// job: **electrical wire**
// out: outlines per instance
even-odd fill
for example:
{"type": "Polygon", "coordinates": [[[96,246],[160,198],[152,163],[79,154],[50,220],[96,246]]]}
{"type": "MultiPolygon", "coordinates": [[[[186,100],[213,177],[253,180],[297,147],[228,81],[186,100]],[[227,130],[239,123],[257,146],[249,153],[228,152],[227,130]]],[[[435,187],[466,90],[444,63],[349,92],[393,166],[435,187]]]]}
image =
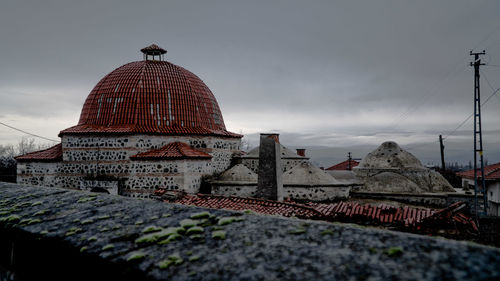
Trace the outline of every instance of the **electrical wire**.
{"type": "Polygon", "coordinates": [[[60,141],[48,138],[35,134],[17,128],[6,124],[2,122],[0,122],[0,125],[2,125],[9,128],[23,133],[31,136],[39,138],[50,141],[54,142],[58,142],[60,141]]]}
{"type": "MultiPolygon", "coordinates": [[[[485,106],[491,98],[495,95],[500,92],[500,87],[495,90],[487,78],[485,74],[481,71],[481,73],[489,86],[493,91],[493,93],[484,100],[481,104],[481,106],[485,106]]],[[[472,113],[464,120],[450,133],[443,137],[443,141],[444,140],[456,133],[464,124],[472,118],[474,114],[472,113]]],[[[437,143],[438,141],[428,143],[424,143],[407,148],[405,149],[410,150],[429,144],[437,143]]]]}

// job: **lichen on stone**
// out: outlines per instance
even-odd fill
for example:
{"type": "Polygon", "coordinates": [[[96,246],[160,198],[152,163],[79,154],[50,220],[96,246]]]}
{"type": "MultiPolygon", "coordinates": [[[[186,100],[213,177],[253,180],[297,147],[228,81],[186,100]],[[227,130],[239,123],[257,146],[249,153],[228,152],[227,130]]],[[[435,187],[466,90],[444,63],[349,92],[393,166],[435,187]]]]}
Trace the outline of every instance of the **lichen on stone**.
{"type": "Polygon", "coordinates": [[[180,222],[181,227],[182,227],[186,229],[190,228],[197,225],[199,222],[198,220],[186,219],[182,220],[180,222]]]}
{"type": "Polygon", "coordinates": [[[88,250],[88,247],[86,246],[84,246],[80,248],[80,253],[82,253],[88,250]]]}
{"type": "Polygon", "coordinates": [[[114,247],[114,244],[108,244],[102,247],[102,251],[106,251],[114,249],[115,245],[114,247]]]}
{"type": "Polygon", "coordinates": [[[82,231],[82,229],[77,227],[73,227],[69,228],[65,234],[65,236],[70,236],[75,234],[81,231],[82,231]]]}
{"type": "Polygon", "coordinates": [[[140,237],[135,240],[135,243],[140,244],[150,244],[154,243],[171,235],[178,234],[178,232],[179,228],[175,227],[169,227],[169,228],[161,230],[161,231],[147,234],[140,237]]]}
{"type": "Polygon", "coordinates": [[[211,214],[209,212],[203,211],[205,212],[200,212],[192,214],[190,217],[190,218],[195,219],[209,218],[211,214]]]}
{"type": "Polygon", "coordinates": [[[34,206],[40,205],[44,202],[40,201],[36,201],[36,202],[31,203],[32,208],[34,206]]]}
{"type": "Polygon", "coordinates": [[[91,219],[86,219],[80,222],[82,225],[89,224],[95,222],[91,219]]]}
{"type": "Polygon", "coordinates": [[[90,243],[91,242],[97,241],[97,237],[96,236],[92,236],[87,239],[90,243]]]}
{"type": "Polygon", "coordinates": [[[307,231],[307,229],[306,228],[302,226],[298,226],[297,228],[289,230],[288,233],[291,234],[297,235],[306,233],[307,231]]]}
{"type": "Polygon", "coordinates": [[[200,234],[193,234],[195,235],[190,235],[189,238],[193,240],[199,241],[204,239],[204,236],[200,234]]]}
{"type": "Polygon", "coordinates": [[[161,261],[156,265],[161,269],[166,269],[171,266],[174,265],[179,265],[183,263],[183,260],[178,253],[174,253],[176,254],[169,255],[167,259],[161,261]]]}
{"type": "Polygon", "coordinates": [[[156,244],[162,245],[171,243],[173,241],[182,239],[182,236],[178,234],[171,234],[173,235],[169,235],[168,238],[161,241],[156,244]]]}
{"type": "Polygon", "coordinates": [[[226,238],[226,231],[222,230],[212,231],[212,236],[210,236],[214,239],[222,240],[226,238]]]}
{"type": "Polygon", "coordinates": [[[127,258],[127,261],[131,262],[132,261],[138,261],[144,259],[146,256],[146,254],[140,251],[134,251],[129,254],[127,258]]]}
{"type": "Polygon", "coordinates": [[[36,213],[33,214],[33,216],[38,216],[46,214],[49,210],[48,210],[44,209],[46,210],[41,210],[36,212],[36,213]]]}
{"type": "Polygon", "coordinates": [[[192,227],[188,229],[187,228],[186,235],[188,235],[199,234],[204,232],[204,228],[202,227],[196,226],[194,226],[192,227]]]}
{"type": "Polygon", "coordinates": [[[242,221],[245,219],[238,217],[223,217],[218,220],[218,225],[227,225],[236,222],[242,221]]]}
{"type": "Polygon", "coordinates": [[[11,215],[9,216],[0,218],[0,222],[7,222],[11,223],[16,222],[21,220],[21,216],[17,215],[11,215]]]}
{"type": "Polygon", "coordinates": [[[402,255],[403,253],[403,249],[400,247],[391,247],[384,252],[387,256],[392,257],[398,257],[402,255]]]}
{"type": "Polygon", "coordinates": [[[82,197],[76,202],[79,203],[84,203],[93,201],[97,198],[94,196],[90,196],[90,195],[86,197],[82,197]]]}
{"type": "Polygon", "coordinates": [[[151,225],[146,227],[141,231],[144,233],[149,233],[161,231],[163,228],[153,225],[151,225]]]}
{"type": "Polygon", "coordinates": [[[329,229],[326,229],[322,230],[320,234],[323,236],[327,235],[331,235],[333,236],[335,232],[333,230],[329,229]]]}
{"type": "Polygon", "coordinates": [[[108,219],[111,217],[108,215],[100,215],[102,216],[98,216],[97,219],[100,220],[108,219]]]}
{"type": "Polygon", "coordinates": [[[196,261],[200,259],[200,256],[198,255],[193,255],[195,256],[191,256],[189,259],[190,262],[192,262],[196,261]]]}

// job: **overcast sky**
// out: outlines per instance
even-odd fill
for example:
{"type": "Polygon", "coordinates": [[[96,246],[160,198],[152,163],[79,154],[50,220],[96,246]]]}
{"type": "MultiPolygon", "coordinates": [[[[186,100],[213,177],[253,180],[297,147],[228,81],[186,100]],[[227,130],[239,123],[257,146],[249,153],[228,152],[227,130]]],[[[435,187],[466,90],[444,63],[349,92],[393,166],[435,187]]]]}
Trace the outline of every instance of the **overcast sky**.
{"type": "MultiPolygon", "coordinates": [[[[56,140],[58,132],[77,123],[84,100],[97,82],[110,71],[128,62],[142,59],[141,48],[154,43],[168,50],[166,59],[195,73],[207,84],[218,100],[228,130],[245,134],[253,146],[258,145],[258,132],[279,132],[284,146],[309,148],[308,153],[316,163],[325,166],[344,160],[347,152],[352,151],[355,157],[362,157],[384,141],[393,140],[420,158],[423,163],[439,162],[438,135],[448,136],[445,140],[445,152],[447,160],[467,163],[472,157],[472,119],[454,131],[473,111],[473,69],[468,65],[471,60],[469,50],[488,52],[482,59],[489,65],[482,67],[481,85],[483,101],[500,86],[500,0],[419,0],[273,1],[208,1],[104,1],[43,1],[1,0],[0,8],[0,122],[56,140]]],[[[483,131],[485,143],[485,155],[489,162],[500,162],[500,93],[491,98],[483,108],[483,131]]],[[[17,143],[23,134],[0,125],[0,144],[17,143]]]]}

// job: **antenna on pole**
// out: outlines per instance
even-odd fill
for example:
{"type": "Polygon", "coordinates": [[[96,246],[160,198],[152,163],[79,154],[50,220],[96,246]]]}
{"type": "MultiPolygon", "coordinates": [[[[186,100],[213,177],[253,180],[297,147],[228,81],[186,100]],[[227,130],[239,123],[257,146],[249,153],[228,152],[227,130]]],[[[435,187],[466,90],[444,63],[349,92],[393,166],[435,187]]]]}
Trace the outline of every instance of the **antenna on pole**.
{"type": "Polygon", "coordinates": [[[480,74],[479,67],[486,64],[481,63],[479,56],[486,54],[484,50],[483,51],[474,53],[471,50],[469,55],[474,56],[474,61],[469,64],[474,67],[474,184],[475,206],[476,221],[477,221],[478,211],[478,193],[483,192],[483,207],[482,214],[486,215],[487,211],[487,192],[485,184],[484,169],[483,150],[482,139],[481,116],[480,87],[480,74]],[[478,174],[477,163],[478,165],[477,157],[479,154],[479,161],[481,174],[479,178],[478,174]]]}

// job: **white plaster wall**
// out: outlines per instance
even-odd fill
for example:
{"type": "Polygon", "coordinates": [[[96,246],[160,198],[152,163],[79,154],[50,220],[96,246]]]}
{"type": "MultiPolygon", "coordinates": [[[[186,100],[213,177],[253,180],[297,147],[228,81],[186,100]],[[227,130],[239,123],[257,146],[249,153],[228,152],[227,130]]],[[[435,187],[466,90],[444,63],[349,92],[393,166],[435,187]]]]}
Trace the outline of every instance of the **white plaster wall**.
{"type": "MultiPolygon", "coordinates": [[[[285,172],[291,169],[301,163],[308,160],[304,159],[297,159],[287,158],[283,158],[282,157],[281,162],[282,171],[285,172]]],[[[254,172],[258,174],[259,166],[259,160],[255,158],[241,158],[241,163],[254,172]]]]}
{"type": "Polygon", "coordinates": [[[487,185],[488,192],[487,197],[488,195],[488,201],[494,202],[495,203],[500,204],[500,181],[495,181],[497,182],[493,182],[487,185]]]}
{"type": "Polygon", "coordinates": [[[243,198],[255,197],[256,193],[257,187],[256,185],[240,185],[228,186],[224,186],[214,185],[216,186],[212,186],[212,192],[210,192],[214,195],[226,196],[245,197],[243,198]]]}
{"type": "Polygon", "coordinates": [[[303,200],[318,201],[322,201],[340,199],[349,197],[350,186],[318,186],[310,187],[288,186],[284,186],[284,198],[303,200]]]}
{"type": "MultiPolygon", "coordinates": [[[[304,186],[284,186],[283,189],[285,199],[310,200],[311,201],[324,201],[348,198],[351,187],[349,186],[316,186],[312,187],[304,186]]],[[[257,185],[222,185],[212,184],[212,194],[215,195],[227,196],[246,197],[255,197],[256,193],[257,185]]]]}

